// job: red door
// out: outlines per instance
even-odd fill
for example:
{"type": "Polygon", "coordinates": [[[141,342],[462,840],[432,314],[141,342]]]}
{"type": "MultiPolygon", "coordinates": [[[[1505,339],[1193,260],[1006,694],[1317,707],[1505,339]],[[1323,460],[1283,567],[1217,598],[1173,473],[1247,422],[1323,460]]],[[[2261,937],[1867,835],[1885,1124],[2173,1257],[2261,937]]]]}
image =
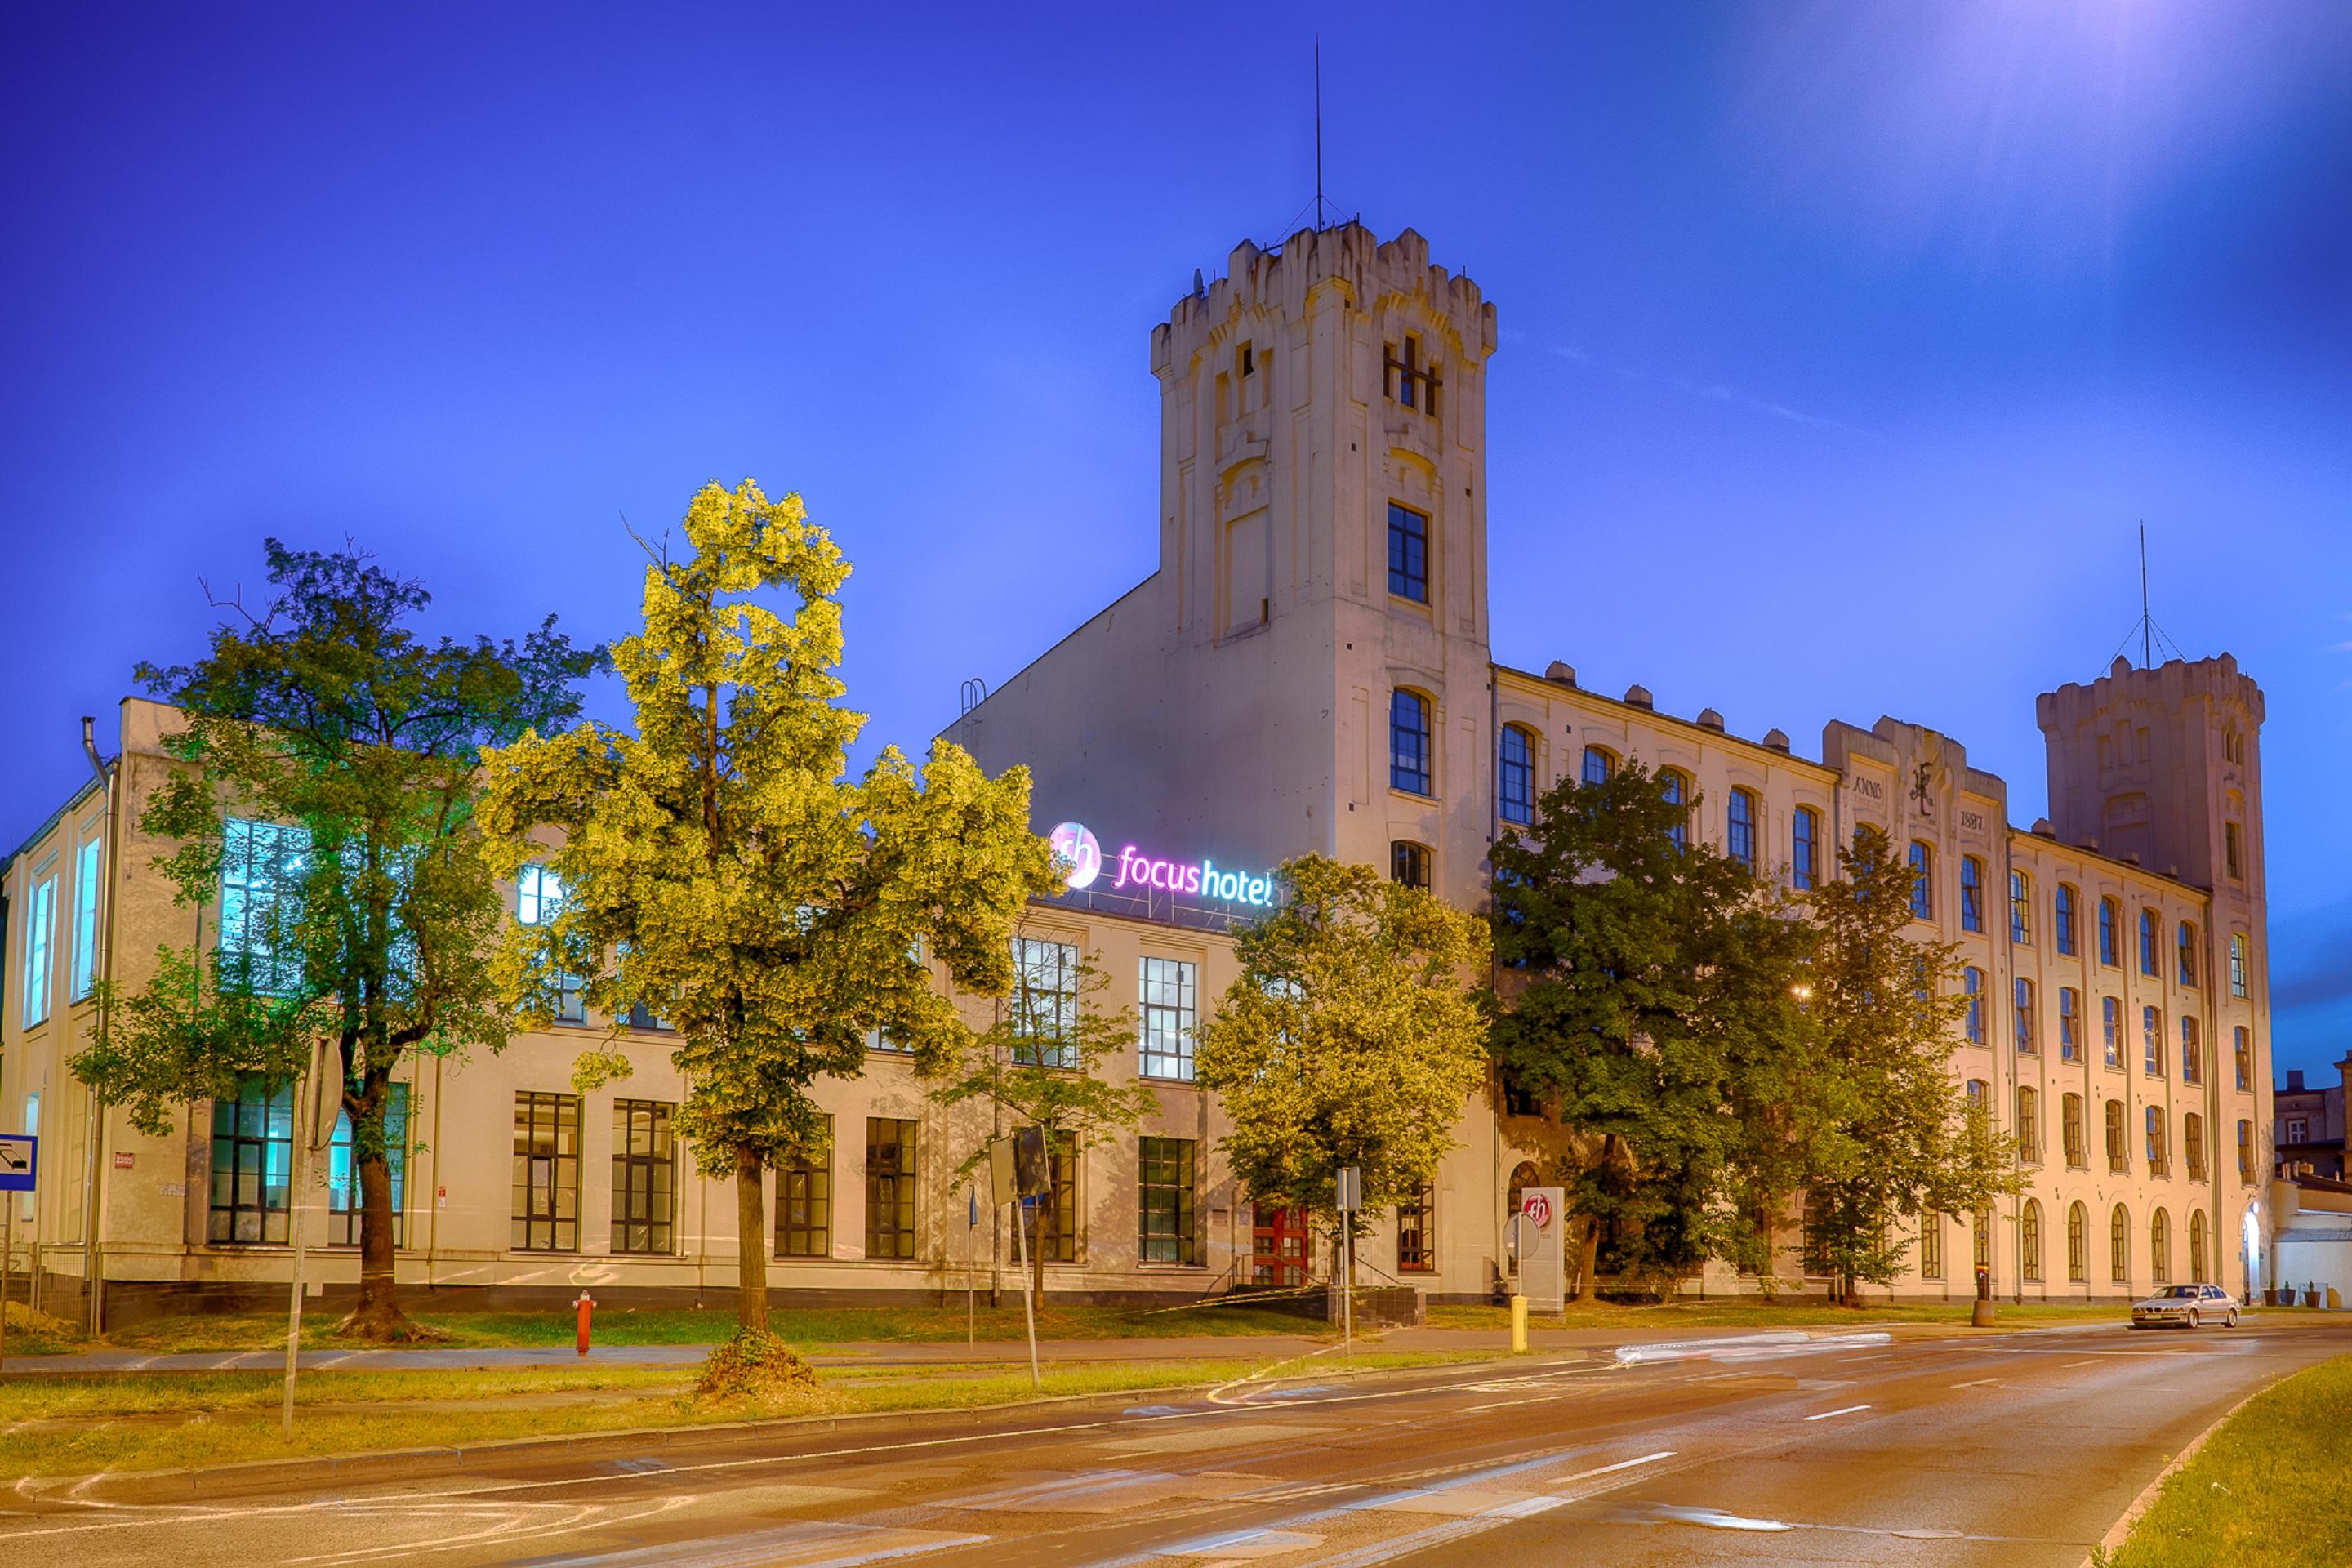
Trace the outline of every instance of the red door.
{"type": "Polygon", "coordinates": [[[1254,1211],[1252,1282],[1275,1286],[1303,1286],[1310,1282],[1312,1241],[1305,1210],[1294,1207],[1277,1208],[1258,1205],[1254,1211]]]}

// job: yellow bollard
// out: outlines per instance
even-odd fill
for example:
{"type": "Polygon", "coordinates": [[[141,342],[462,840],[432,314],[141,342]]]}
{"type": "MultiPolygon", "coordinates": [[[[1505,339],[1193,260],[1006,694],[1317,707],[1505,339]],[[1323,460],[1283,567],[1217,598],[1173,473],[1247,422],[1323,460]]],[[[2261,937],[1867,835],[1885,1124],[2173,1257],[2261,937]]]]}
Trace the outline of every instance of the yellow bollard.
{"type": "Polygon", "coordinates": [[[1510,1318],[1510,1348],[1513,1354],[1525,1353],[1528,1351],[1528,1302],[1525,1295],[1514,1294],[1509,1300],[1510,1318]]]}

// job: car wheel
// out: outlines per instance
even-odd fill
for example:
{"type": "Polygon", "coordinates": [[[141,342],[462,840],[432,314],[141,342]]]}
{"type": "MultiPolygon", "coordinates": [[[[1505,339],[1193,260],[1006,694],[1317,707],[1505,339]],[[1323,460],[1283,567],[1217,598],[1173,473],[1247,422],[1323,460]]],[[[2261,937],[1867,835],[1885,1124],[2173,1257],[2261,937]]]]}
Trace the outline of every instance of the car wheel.
{"type": "Polygon", "coordinates": [[[2186,1324],[2187,1328],[2192,1331],[2197,1331],[2200,1326],[2200,1313],[2192,1308],[2187,1314],[2186,1324]]]}
{"type": "Polygon", "coordinates": [[[2224,1322],[2226,1328],[2232,1329],[2238,1327],[2239,1313],[2233,1309],[2227,1313],[2224,1322]]]}

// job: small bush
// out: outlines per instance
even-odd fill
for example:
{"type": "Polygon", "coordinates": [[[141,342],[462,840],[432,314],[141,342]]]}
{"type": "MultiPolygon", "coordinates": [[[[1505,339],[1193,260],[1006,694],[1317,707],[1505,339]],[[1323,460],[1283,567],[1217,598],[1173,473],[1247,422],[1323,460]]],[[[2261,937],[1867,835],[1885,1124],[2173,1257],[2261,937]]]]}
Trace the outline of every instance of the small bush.
{"type": "Polygon", "coordinates": [[[813,1368],[782,1339],[771,1333],[740,1329],[731,1338],[715,1347],[707,1359],[695,1388],[698,1401],[744,1401],[765,1402],[781,1397],[814,1393],[818,1384],[813,1368]]]}

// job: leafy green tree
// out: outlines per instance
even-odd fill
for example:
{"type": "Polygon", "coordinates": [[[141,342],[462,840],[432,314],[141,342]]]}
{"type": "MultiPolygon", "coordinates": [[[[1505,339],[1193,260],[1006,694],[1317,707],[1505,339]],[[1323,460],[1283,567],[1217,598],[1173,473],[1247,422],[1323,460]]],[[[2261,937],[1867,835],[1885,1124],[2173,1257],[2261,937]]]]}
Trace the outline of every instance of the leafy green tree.
{"type": "Polygon", "coordinates": [[[1565,778],[1542,796],[1533,826],[1496,844],[1491,913],[1497,965],[1491,1047],[1504,1081],[1556,1107],[1564,1129],[1557,1166],[1583,1231],[1579,1297],[1592,1296],[1601,1229],[1614,1224],[1623,1273],[1661,1284],[1712,1254],[1756,1262],[1769,1249],[1769,1215],[1787,1202],[1818,1121],[1808,1089],[1809,1034],[1800,995],[1810,935],[1770,882],[1687,833],[1692,803],[1674,800],[1657,776],[1631,762],[1597,784],[1565,778]]]}
{"type": "MultiPolygon", "coordinates": [[[[882,1027],[922,1059],[945,1059],[960,1048],[967,1028],[931,977],[932,960],[967,994],[1002,995],[1013,980],[1007,934],[1027,899],[1055,885],[1050,847],[1027,829],[1027,771],[989,780],[961,748],[937,741],[920,773],[892,747],[858,780],[848,776],[846,752],[865,718],[842,707],[840,588],[849,566],[793,494],[772,502],[748,479],[732,491],[710,483],[694,496],[682,523],[689,556],[655,555],[645,574],[642,630],[613,649],[635,712],[635,733],[588,722],[559,736],[529,735],[489,754],[483,816],[493,868],[503,877],[542,860],[562,889],[548,919],[512,929],[498,966],[502,987],[532,1019],[551,1018],[567,975],[584,975],[583,1002],[617,1019],[644,1007],[677,1033],[672,1060],[688,1086],[679,1119],[703,1174],[736,1182],[740,1328],[764,1335],[768,1303],[762,1173],[820,1142],[822,1123],[809,1089],[819,1076],[861,1073],[867,1031],[882,1027]]],[[[579,1061],[574,1080],[585,1089],[629,1072],[617,1033],[579,1061]]]]}
{"type": "Polygon", "coordinates": [[[547,621],[520,643],[424,638],[411,624],[431,601],[418,582],[392,577],[360,552],[302,552],[266,542],[273,599],[257,616],[236,603],[199,663],[138,668],[143,684],[187,721],[164,745],[180,764],[144,803],[140,827],[173,846],[156,860],[184,906],[222,901],[222,940],[212,952],[161,950],[152,979],[137,994],[102,995],[96,1039],[71,1068],[150,1134],[167,1131],[174,1104],[236,1095],[238,1074],[254,1071],[280,1085],[305,1067],[314,1037],[331,1038],[340,1053],[361,1205],[360,1295],[344,1331],[383,1340],[415,1334],[395,1301],[393,1191],[384,1119],[395,1074],[411,1053],[447,1056],[503,1047],[510,1022],[488,968],[502,903],[477,849],[478,768],[484,750],[536,728],[559,733],[578,711],[580,682],[601,664],[601,651],[575,647],[547,621]],[[233,905],[223,897],[225,864],[240,889],[233,905]]]}
{"type": "Polygon", "coordinates": [[[1358,1166],[1362,1186],[1359,1225],[1433,1181],[1466,1102],[1486,1076],[1485,1020],[1475,995],[1490,958],[1485,921],[1452,909],[1427,892],[1384,880],[1370,868],[1308,855],[1281,867],[1287,901],[1234,933],[1241,973],[1197,1035],[1195,1079],[1217,1093],[1234,1127],[1219,1146],[1253,1202],[1285,1204],[1333,1216],[1337,1169],[1358,1166]]]}
{"type": "MultiPolygon", "coordinates": [[[[1137,1037],[1132,1009],[1105,1010],[1091,999],[1109,984],[1089,957],[1081,956],[1065,971],[1062,943],[1040,943],[1024,956],[1016,955],[1014,986],[989,1028],[971,1034],[942,1058],[922,1065],[935,1079],[933,1100],[948,1108],[969,1101],[986,1103],[993,1110],[992,1137],[1024,1126],[1042,1129],[1049,1148],[1072,1156],[1135,1129],[1159,1108],[1156,1095],[1142,1082],[1115,1083],[1100,1074],[1137,1037]]],[[[1043,1307],[1045,1264],[1034,1210],[1025,1215],[1033,1301],[1043,1307]]],[[[970,1173],[988,1158],[984,1141],[957,1166],[959,1179],[970,1173]]]]}
{"type": "Polygon", "coordinates": [[[1988,1107],[1970,1101],[1951,1074],[1954,1026],[1967,1011],[1953,944],[1919,940],[1910,933],[1913,874],[1901,850],[1877,827],[1865,825],[1839,854],[1841,876],[1820,886],[1807,899],[1815,937],[1812,1015],[1821,1037],[1823,1073],[1833,1086],[1834,1114],[1812,1154],[1805,1185],[1812,1248],[1832,1269],[1848,1301],[1856,1301],[1861,1283],[1891,1284],[1911,1244],[1908,1231],[1921,1214],[1985,1210],[1996,1197],[2021,1190],[2013,1139],[1996,1131],[1988,1107]]]}

